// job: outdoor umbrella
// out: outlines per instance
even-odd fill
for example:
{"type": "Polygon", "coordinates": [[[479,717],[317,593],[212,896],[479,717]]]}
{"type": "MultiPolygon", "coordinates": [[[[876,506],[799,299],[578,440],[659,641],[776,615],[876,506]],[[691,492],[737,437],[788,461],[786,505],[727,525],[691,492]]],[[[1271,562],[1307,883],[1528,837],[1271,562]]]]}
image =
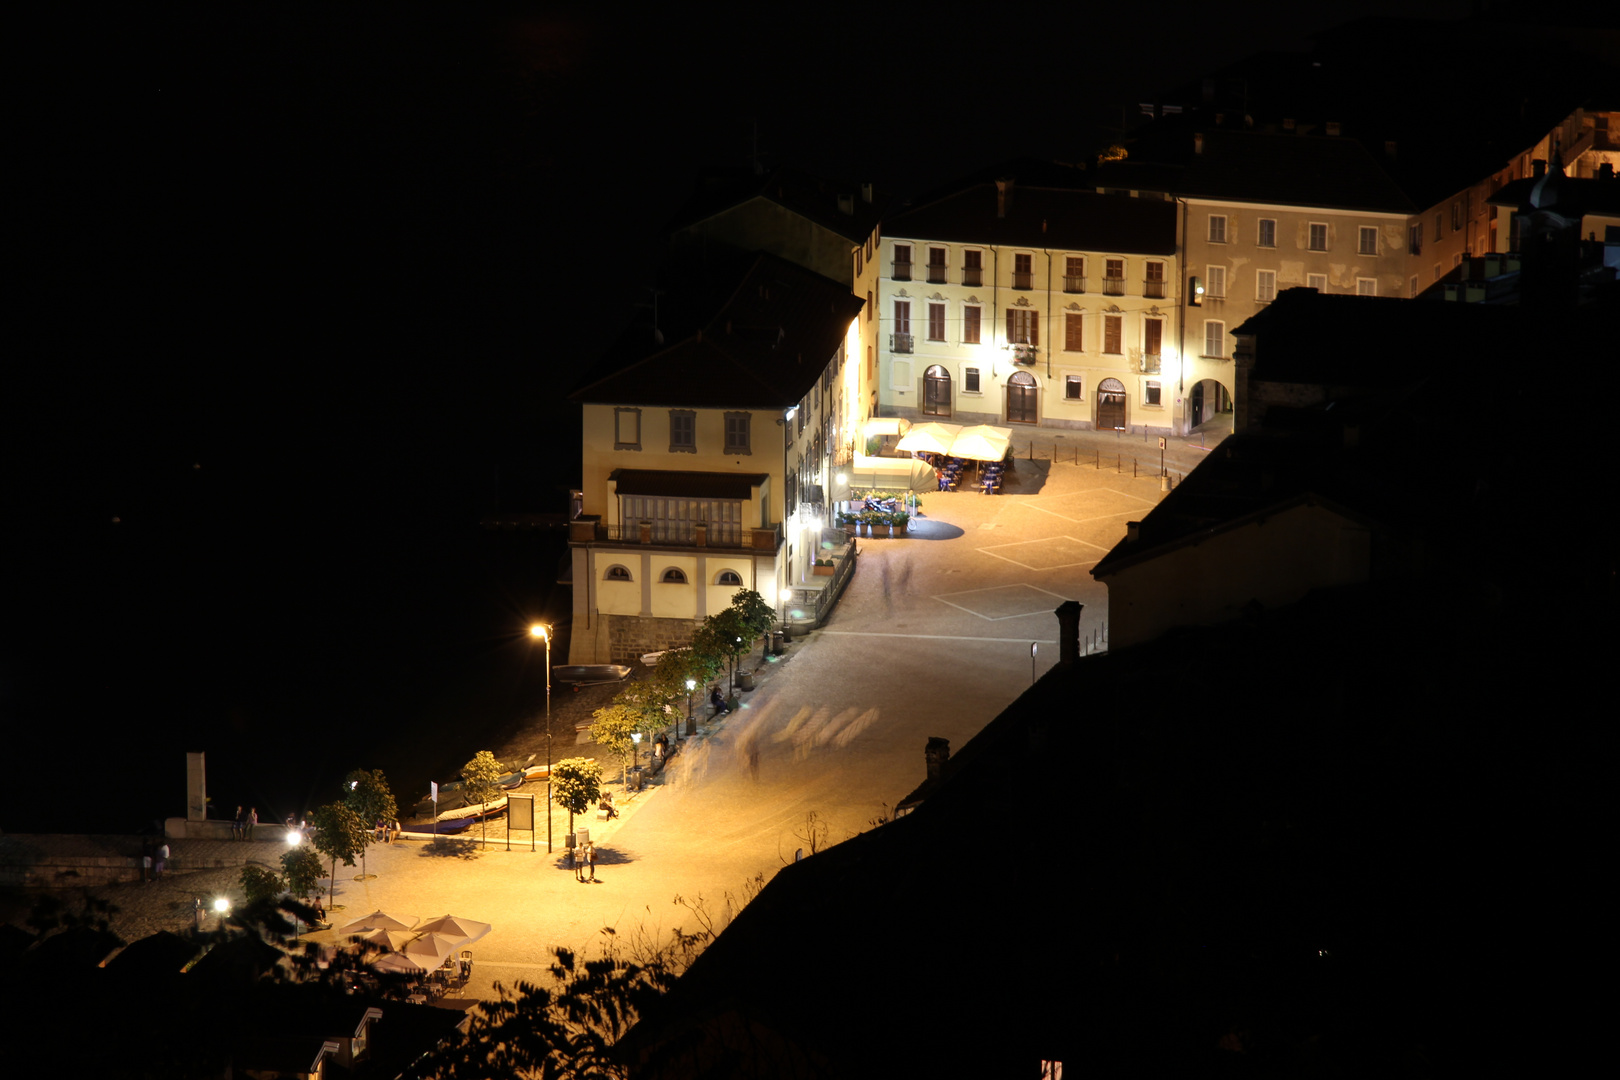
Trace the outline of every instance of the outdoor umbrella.
{"type": "Polygon", "coordinates": [[[381,973],[407,975],[422,975],[436,970],[443,964],[446,957],[436,957],[430,954],[412,954],[405,952],[388,952],[370,964],[372,969],[381,973]]]}
{"type": "Polygon", "coordinates": [[[405,915],[395,916],[378,910],[349,922],[338,930],[338,934],[352,934],[362,930],[383,929],[404,931],[409,930],[419,921],[418,917],[405,915]]]}
{"type": "Polygon", "coordinates": [[[1010,443],[1011,432],[986,425],[980,425],[963,430],[953,441],[950,452],[953,456],[982,461],[999,461],[1005,456],[1010,443]]]}
{"type": "Polygon", "coordinates": [[[403,952],[406,956],[422,964],[425,970],[432,971],[443,965],[453,955],[459,943],[444,935],[432,933],[427,933],[405,945],[403,952]]]}
{"type": "Polygon", "coordinates": [[[454,947],[466,946],[488,934],[493,929],[490,924],[448,914],[422,924],[417,929],[421,934],[445,938],[454,947]]]}
{"type": "Polygon", "coordinates": [[[381,928],[369,928],[348,935],[358,941],[364,941],[379,945],[389,950],[399,950],[413,940],[413,936],[410,932],[381,928]]]}
{"type": "Polygon", "coordinates": [[[928,422],[913,426],[897,444],[896,449],[909,452],[922,451],[943,454],[950,452],[951,445],[963,429],[960,425],[947,424],[938,422],[928,422]]]}

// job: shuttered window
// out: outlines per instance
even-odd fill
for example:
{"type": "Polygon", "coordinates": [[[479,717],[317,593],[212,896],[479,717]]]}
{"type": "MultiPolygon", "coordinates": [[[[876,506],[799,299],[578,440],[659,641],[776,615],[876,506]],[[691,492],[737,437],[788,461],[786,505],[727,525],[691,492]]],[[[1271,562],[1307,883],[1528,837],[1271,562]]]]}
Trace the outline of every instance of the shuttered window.
{"type": "Polygon", "coordinates": [[[1083,351],[1083,314],[1076,312],[1065,313],[1065,351],[1078,352],[1083,351]]]}
{"type": "Polygon", "coordinates": [[[977,344],[981,342],[981,308],[974,306],[966,306],[963,310],[963,344],[977,344]]]}
{"type": "Polygon", "coordinates": [[[1104,343],[1103,352],[1112,354],[1119,354],[1122,350],[1122,316],[1116,315],[1104,315],[1104,343]]]}
{"type": "Polygon", "coordinates": [[[1020,343],[1035,346],[1039,346],[1039,327],[1038,312],[1028,308],[1009,308],[1007,312],[1007,324],[1008,332],[1007,339],[1009,343],[1020,343]]]}

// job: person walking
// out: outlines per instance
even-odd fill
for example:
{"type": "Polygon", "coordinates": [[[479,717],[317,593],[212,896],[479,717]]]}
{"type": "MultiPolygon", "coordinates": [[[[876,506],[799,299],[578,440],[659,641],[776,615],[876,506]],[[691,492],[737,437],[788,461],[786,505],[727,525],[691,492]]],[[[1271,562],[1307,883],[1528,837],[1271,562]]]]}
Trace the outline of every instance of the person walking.
{"type": "Polygon", "coordinates": [[[240,804],[236,809],[235,816],[232,825],[232,839],[238,841],[244,839],[245,823],[245,810],[240,804]]]}
{"type": "Polygon", "coordinates": [[[589,883],[596,883],[595,868],[594,842],[586,844],[586,863],[589,868],[589,883]]]}
{"type": "Polygon", "coordinates": [[[576,882],[585,883],[585,875],[586,847],[582,846],[577,848],[573,849],[573,862],[576,875],[576,882]]]}
{"type": "Polygon", "coordinates": [[[253,831],[258,822],[258,817],[256,807],[252,807],[248,816],[244,835],[244,839],[249,840],[253,840],[253,831]]]}
{"type": "Polygon", "coordinates": [[[162,879],[170,852],[169,847],[165,841],[157,850],[154,865],[154,879],[158,881],[162,879]]]}

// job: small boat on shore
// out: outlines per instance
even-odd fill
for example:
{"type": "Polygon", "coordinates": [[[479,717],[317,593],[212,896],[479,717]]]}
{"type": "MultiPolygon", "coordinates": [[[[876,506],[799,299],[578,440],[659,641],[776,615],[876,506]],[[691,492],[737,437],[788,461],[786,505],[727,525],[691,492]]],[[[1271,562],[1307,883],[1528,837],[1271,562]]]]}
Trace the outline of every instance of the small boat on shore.
{"type": "Polygon", "coordinates": [[[568,665],[552,667],[551,674],[553,682],[578,686],[606,684],[622,681],[630,675],[632,669],[627,665],[609,664],[607,665],[568,665]]]}

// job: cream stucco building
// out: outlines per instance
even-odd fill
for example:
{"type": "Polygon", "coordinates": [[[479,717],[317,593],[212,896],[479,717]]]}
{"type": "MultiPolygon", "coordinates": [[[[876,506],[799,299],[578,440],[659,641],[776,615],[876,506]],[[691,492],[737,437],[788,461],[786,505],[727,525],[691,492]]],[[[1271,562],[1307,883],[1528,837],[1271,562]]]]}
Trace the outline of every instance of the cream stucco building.
{"type": "Polygon", "coordinates": [[[848,443],[849,401],[858,390],[853,364],[847,363],[847,337],[862,305],[846,286],[773,255],[723,252],[681,270],[661,307],[660,327],[636,327],[573,398],[583,409],[582,513],[569,524],[574,608],[570,663],[620,661],[686,641],[697,622],[726,608],[737,589],[751,588],[775,603],[785,587],[801,590],[812,609],[818,600],[811,566],[820,549],[834,447],[848,443]]]}

